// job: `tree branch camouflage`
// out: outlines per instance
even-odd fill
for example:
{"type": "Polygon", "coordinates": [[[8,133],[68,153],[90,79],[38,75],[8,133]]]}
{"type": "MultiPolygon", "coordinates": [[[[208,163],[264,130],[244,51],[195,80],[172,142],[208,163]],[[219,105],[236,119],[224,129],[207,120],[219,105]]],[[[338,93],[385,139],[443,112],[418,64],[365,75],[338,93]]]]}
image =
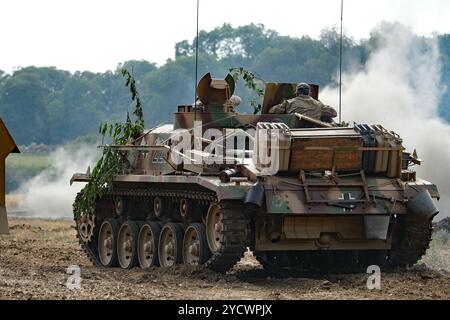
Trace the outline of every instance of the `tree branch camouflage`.
{"type": "Polygon", "coordinates": [[[125,86],[130,88],[131,98],[136,102],[133,114],[137,119],[133,122],[128,111],[125,122],[107,123],[100,124],[99,132],[102,137],[103,152],[102,156],[98,161],[91,174],[91,180],[80,192],[76,198],[73,206],[75,219],[79,219],[82,214],[91,214],[94,212],[96,200],[102,197],[104,194],[112,189],[112,183],[115,176],[123,171],[130,166],[128,159],[128,153],[123,151],[113,151],[110,146],[104,144],[104,140],[107,132],[114,145],[125,145],[130,143],[142,134],[145,126],[142,106],[135,79],[133,75],[125,67],[121,69],[122,76],[126,77],[126,82],[125,86]]]}
{"type": "MultiPolygon", "coordinates": [[[[246,87],[254,91],[257,95],[259,99],[264,96],[264,89],[260,88],[256,83],[255,80],[258,80],[265,84],[265,81],[259,77],[256,77],[255,74],[241,67],[237,68],[230,68],[229,71],[231,72],[236,84],[241,76],[245,83],[245,87],[246,87]]],[[[254,114],[260,113],[262,109],[262,104],[257,102],[255,99],[251,99],[250,103],[254,110],[254,114]]]]}
{"type": "Polygon", "coordinates": [[[116,123],[112,124],[106,123],[100,125],[99,132],[102,136],[102,143],[107,132],[108,132],[114,143],[122,145],[131,142],[128,140],[138,138],[142,133],[144,129],[144,119],[141,101],[138,91],[137,92],[136,82],[133,75],[124,67],[121,71],[122,76],[126,77],[126,82],[125,86],[130,88],[130,92],[132,97],[132,101],[135,101],[136,103],[133,113],[136,117],[134,124],[131,120],[129,112],[127,112],[126,119],[125,123],[116,123]]]}

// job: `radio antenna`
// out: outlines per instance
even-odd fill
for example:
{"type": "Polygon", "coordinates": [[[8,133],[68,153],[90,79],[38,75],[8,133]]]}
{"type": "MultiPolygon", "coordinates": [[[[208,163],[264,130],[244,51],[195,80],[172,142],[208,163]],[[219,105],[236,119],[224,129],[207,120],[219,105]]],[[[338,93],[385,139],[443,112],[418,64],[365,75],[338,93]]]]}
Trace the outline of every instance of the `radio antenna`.
{"type": "Polygon", "coordinates": [[[194,117],[194,121],[196,121],[197,105],[197,98],[196,91],[198,79],[198,61],[199,41],[199,0],[197,0],[197,6],[196,35],[195,64],[195,74],[194,93],[194,110],[195,114],[194,117]]]}
{"type": "Polygon", "coordinates": [[[340,48],[339,65],[340,63],[339,70],[339,123],[342,123],[342,61],[343,41],[343,4],[344,0],[341,0],[341,14],[340,35],[340,48]]]}

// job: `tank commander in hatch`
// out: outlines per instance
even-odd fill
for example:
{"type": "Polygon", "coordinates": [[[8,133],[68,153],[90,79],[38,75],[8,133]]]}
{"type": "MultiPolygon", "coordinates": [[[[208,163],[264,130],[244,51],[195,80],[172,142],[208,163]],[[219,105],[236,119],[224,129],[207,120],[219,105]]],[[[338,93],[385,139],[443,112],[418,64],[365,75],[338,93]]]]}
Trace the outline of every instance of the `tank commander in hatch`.
{"type": "Polygon", "coordinates": [[[335,109],[329,106],[325,105],[320,101],[316,100],[310,96],[310,86],[305,83],[299,83],[296,88],[296,96],[295,98],[283,101],[282,103],[274,106],[269,109],[268,113],[275,114],[288,114],[297,113],[325,122],[332,123],[332,118],[336,117],[337,113],[335,109]]]}

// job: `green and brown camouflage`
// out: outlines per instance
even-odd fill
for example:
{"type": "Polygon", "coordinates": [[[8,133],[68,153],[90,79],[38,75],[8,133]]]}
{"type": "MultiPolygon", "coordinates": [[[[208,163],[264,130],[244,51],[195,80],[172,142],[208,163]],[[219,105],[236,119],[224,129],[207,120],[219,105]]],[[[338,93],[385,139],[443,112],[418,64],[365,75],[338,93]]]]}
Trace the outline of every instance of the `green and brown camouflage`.
{"type": "MultiPolygon", "coordinates": [[[[375,259],[370,253],[385,253],[376,263],[402,267],[416,262],[428,245],[431,219],[439,212],[432,199],[440,199],[436,185],[416,177],[410,166],[421,162],[416,156],[405,152],[399,136],[379,126],[366,126],[377,131],[389,143],[370,146],[366,143],[361,129],[340,127],[296,114],[267,114],[270,107],[294,96],[296,83],[269,83],[266,87],[262,111],[259,115],[240,114],[230,102],[234,92],[234,80],[229,76],[224,80],[212,79],[208,73],[200,81],[197,88],[198,101],[191,105],[179,105],[172,125],[164,125],[148,131],[130,145],[116,146],[117,150],[128,152],[133,163],[131,169],[115,177],[115,186],[107,201],[99,199],[99,211],[96,215],[94,234],[82,243],[96,262],[106,265],[101,256],[95,257],[96,252],[102,252],[101,244],[88,244],[103,235],[98,229],[108,217],[123,223],[131,219],[141,225],[148,221],[155,221],[163,227],[173,222],[178,223],[183,230],[195,223],[203,225],[205,230],[199,237],[207,237],[208,259],[200,262],[216,270],[223,271],[229,268],[242,253],[245,247],[250,247],[265,266],[282,263],[277,254],[284,254],[292,265],[293,253],[297,257],[314,251],[325,252],[357,253],[359,266],[366,256],[375,259]],[[214,151],[223,162],[210,164],[194,159],[212,155],[207,146],[216,145],[220,139],[229,137],[232,129],[244,131],[249,137],[240,149],[214,151]],[[271,156],[276,153],[278,169],[275,174],[266,174],[256,154],[258,149],[263,147],[255,135],[281,133],[278,147],[268,144],[271,156]],[[189,134],[191,151],[177,149],[173,139],[181,129],[189,134]],[[383,158],[384,164],[377,162],[378,170],[367,168],[368,156],[383,158]],[[213,139],[204,136],[208,129],[215,129],[222,137],[213,139]],[[190,160],[182,163],[174,163],[173,153],[190,160]],[[227,252],[234,246],[241,248],[230,259],[227,252]],[[408,240],[420,243],[416,247],[407,245],[408,240]],[[242,233],[242,237],[236,240],[228,232],[234,235],[242,233]],[[123,213],[124,202],[130,212],[123,213]]],[[[89,174],[75,174],[72,181],[89,181],[89,174]]],[[[313,97],[318,98],[318,86],[311,85],[313,97]]],[[[177,244],[184,254],[189,255],[183,245],[177,244]]],[[[165,245],[152,243],[164,251],[165,245]]],[[[138,259],[142,268],[146,265],[138,259]]]]}

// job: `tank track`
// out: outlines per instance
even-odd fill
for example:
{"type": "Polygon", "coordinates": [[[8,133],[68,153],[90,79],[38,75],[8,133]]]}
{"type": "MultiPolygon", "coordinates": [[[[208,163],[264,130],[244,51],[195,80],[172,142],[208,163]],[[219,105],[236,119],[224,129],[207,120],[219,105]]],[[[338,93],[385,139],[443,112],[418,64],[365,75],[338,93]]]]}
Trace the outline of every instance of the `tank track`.
{"type": "MultiPolygon", "coordinates": [[[[386,269],[404,269],[412,266],[425,254],[431,240],[432,225],[430,220],[425,221],[406,215],[399,218],[393,230],[392,250],[382,251],[336,252],[254,252],[256,259],[269,271],[274,271],[282,269],[288,269],[304,273],[315,273],[339,272],[343,273],[358,272],[366,272],[367,266],[374,264],[386,269]]],[[[205,265],[206,267],[219,272],[225,272],[234,266],[239,261],[247,246],[251,246],[251,233],[250,220],[243,210],[241,201],[228,201],[219,202],[223,218],[223,246],[219,251],[212,255],[205,265]]],[[[197,191],[193,190],[133,189],[118,188],[104,196],[108,197],[119,196],[150,200],[151,197],[169,197],[174,201],[184,198],[193,200],[205,205],[217,202],[217,197],[213,192],[197,191]]],[[[97,244],[98,232],[101,222],[96,224],[93,237],[88,243],[83,242],[77,232],[80,245],[94,265],[101,266],[98,255],[97,244]]]]}
{"type": "Polygon", "coordinates": [[[398,236],[394,236],[392,247],[388,261],[386,266],[393,269],[398,268],[405,268],[412,267],[426,252],[429,247],[429,244],[432,239],[432,231],[433,229],[431,220],[421,220],[407,215],[401,219],[396,227],[399,229],[398,236]]]}
{"type": "MultiPolygon", "coordinates": [[[[241,258],[249,241],[250,230],[248,217],[242,209],[242,203],[239,201],[220,201],[219,205],[222,212],[223,232],[223,241],[221,249],[212,255],[209,260],[205,263],[205,267],[223,273],[227,271],[235,265],[241,258]]],[[[191,190],[137,189],[130,189],[118,188],[113,191],[104,195],[104,197],[125,196],[133,198],[144,199],[150,200],[153,197],[166,197],[176,201],[183,198],[194,200],[201,204],[208,205],[218,201],[214,192],[208,192],[191,190]]],[[[96,225],[92,239],[87,243],[83,242],[77,230],[77,238],[82,249],[95,266],[102,266],[99,259],[97,246],[98,234],[101,222],[96,225]]]]}
{"type": "Polygon", "coordinates": [[[225,272],[234,266],[241,258],[244,253],[250,237],[249,220],[248,218],[242,209],[242,203],[239,201],[226,201],[219,204],[223,216],[222,221],[224,226],[223,233],[223,241],[221,249],[210,258],[206,264],[206,267],[219,272],[225,272]]]}
{"type": "Polygon", "coordinates": [[[81,248],[85,253],[91,262],[94,266],[101,266],[98,256],[98,252],[97,247],[93,243],[97,241],[92,241],[95,239],[93,239],[88,243],[86,243],[80,239],[80,238],[77,232],[77,237],[81,248]]]}

